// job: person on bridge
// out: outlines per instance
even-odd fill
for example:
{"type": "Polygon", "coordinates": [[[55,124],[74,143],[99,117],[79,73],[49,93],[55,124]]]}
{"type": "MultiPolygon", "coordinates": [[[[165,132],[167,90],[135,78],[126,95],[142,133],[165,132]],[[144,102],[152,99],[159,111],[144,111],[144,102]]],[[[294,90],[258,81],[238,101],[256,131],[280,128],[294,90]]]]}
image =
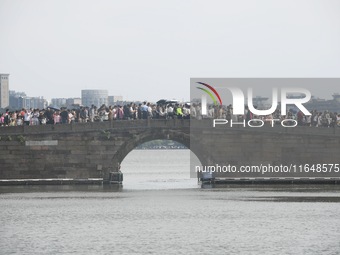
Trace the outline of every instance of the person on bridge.
{"type": "Polygon", "coordinates": [[[24,124],[26,125],[30,125],[31,117],[31,111],[29,110],[25,110],[24,119],[24,124]]]}
{"type": "Polygon", "coordinates": [[[173,119],[174,117],[174,109],[172,105],[173,104],[169,104],[166,109],[167,114],[167,118],[169,119],[173,119]]]}
{"type": "Polygon", "coordinates": [[[130,103],[129,107],[129,111],[130,119],[137,119],[137,108],[136,104],[132,103],[130,103]]]}
{"type": "Polygon", "coordinates": [[[119,105],[117,109],[117,120],[123,120],[124,118],[124,113],[123,106],[121,106],[119,105]]]}
{"type": "Polygon", "coordinates": [[[190,119],[190,105],[186,104],[185,104],[182,109],[183,115],[183,119],[190,119]]]}
{"type": "Polygon", "coordinates": [[[90,122],[94,122],[94,120],[97,115],[97,108],[96,106],[92,104],[90,109],[89,110],[89,116],[90,122]]]}
{"type": "Polygon", "coordinates": [[[44,112],[44,116],[46,119],[46,124],[54,124],[53,113],[52,109],[48,107],[46,111],[44,112]]]}
{"type": "Polygon", "coordinates": [[[147,118],[153,118],[153,112],[152,114],[153,111],[150,103],[147,103],[147,118]]]}
{"type": "Polygon", "coordinates": [[[144,102],[143,103],[140,108],[141,110],[142,115],[142,119],[147,119],[148,115],[148,107],[146,101],[144,102]]]}
{"type": "Polygon", "coordinates": [[[39,119],[39,109],[34,109],[34,111],[32,115],[31,122],[30,124],[33,125],[40,125],[40,123],[38,117],[39,119]]]}
{"type": "Polygon", "coordinates": [[[182,107],[181,106],[177,104],[176,106],[177,106],[176,110],[176,114],[178,119],[182,119],[183,117],[182,107]]]}
{"type": "Polygon", "coordinates": [[[64,124],[68,124],[69,122],[69,115],[67,110],[65,109],[67,108],[62,108],[61,111],[60,115],[61,119],[61,123],[64,124]]]}
{"type": "Polygon", "coordinates": [[[56,111],[53,116],[54,122],[54,124],[61,124],[61,119],[59,111],[56,111]]]}

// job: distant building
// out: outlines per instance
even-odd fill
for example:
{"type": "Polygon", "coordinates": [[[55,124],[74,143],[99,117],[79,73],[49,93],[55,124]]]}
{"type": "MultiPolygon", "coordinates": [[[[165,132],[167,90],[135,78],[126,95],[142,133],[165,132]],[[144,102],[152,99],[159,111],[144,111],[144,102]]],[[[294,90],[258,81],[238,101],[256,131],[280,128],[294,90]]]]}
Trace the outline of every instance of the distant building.
{"type": "Polygon", "coordinates": [[[332,94],[333,98],[334,99],[328,100],[312,97],[310,101],[304,104],[307,109],[311,111],[313,110],[324,111],[328,110],[328,111],[340,113],[340,95],[337,93],[332,94]]]}
{"type": "Polygon", "coordinates": [[[10,108],[14,110],[19,110],[23,108],[29,109],[27,108],[40,109],[45,109],[47,106],[47,100],[42,97],[29,97],[23,92],[21,92],[9,91],[9,108],[10,108]]]}
{"type": "Polygon", "coordinates": [[[98,107],[99,107],[104,104],[107,105],[108,105],[108,91],[106,90],[82,90],[81,93],[82,105],[85,106],[89,106],[94,105],[98,107]]]}
{"type": "Polygon", "coordinates": [[[16,108],[19,109],[23,109],[21,108],[30,109],[43,109],[47,108],[48,102],[47,104],[47,100],[42,97],[19,97],[18,102],[20,107],[16,108]]]}
{"type": "Polygon", "coordinates": [[[65,98],[53,98],[52,97],[50,106],[55,107],[66,107],[66,103],[67,99],[65,98]]]}
{"type": "Polygon", "coordinates": [[[69,109],[71,109],[77,106],[78,106],[82,105],[82,101],[81,98],[68,98],[66,101],[66,107],[69,109]]]}
{"type": "Polygon", "coordinates": [[[64,107],[71,109],[75,107],[76,106],[80,106],[82,104],[81,99],[82,98],[52,98],[51,101],[50,106],[59,108],[64,107]]]}
{"type": "Polygon", "coordinates": [[[257,96],[253,98],[252,97],[253,106],[259,109],[266,109],[268,106],[268,99],[270,98],[266,97],[257,96]]]}
{"type": "Polygon", "coordinates": [[[117,103],[118,102],[123,102],[123,96],[108,96],[108,103],[109,105],[113,105],[117,103]]]}
{"type": "Polygon", "coordinates": [[[9,108],[14,109],[21,109],[22,107],[19,103],[19,98],[21,97],[25,97],[27,96],[25,92],[21,92],[11,91],[10,89],[9,94],[9,108]]]}
{"type": "Polygon", "coordinates": [[[340,94],[339,93],[335,93],[331,96],[333,96],[333,100],[339,103],[340,103],[340,94]]]}
{"type": "Polygon", "coordinates": [[[0,74],[0,108],[5,108],[9,106],[9,74],[0,74]]]}

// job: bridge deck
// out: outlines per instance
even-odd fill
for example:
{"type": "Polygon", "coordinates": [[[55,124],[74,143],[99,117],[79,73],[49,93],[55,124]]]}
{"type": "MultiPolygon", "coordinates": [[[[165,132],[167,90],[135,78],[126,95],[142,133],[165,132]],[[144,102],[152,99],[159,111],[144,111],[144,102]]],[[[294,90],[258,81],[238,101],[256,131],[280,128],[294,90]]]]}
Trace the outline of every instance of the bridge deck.
{"type": "Polygon", "coordinates": [[[272,133],[321,135],[332,136],[340,136],[340,128],[336,127],[332,128],[316,127],[299,126],[292,128],[277,126],[272,127],[268,125],[262,127],[256,128],[238,126],[230,127],[226,125],[218,125],[214,128],[212,126],[212,120],[208,119],[202,120],[188,120],[172,119],[168,120],[160,119],[150,119],[146,120],[132,120],[110,121],[86,123],[79,123],[52,125],[25,126],[3,127],[0,128],[0,135],[9,135],[32,134],[43,133],[41,134],[51,133],[80,132],[106,130],[123,129],[130,130],[135,129],[160,128],[179,129],[190,128],[191,130],[214,129],[213,131],[228,132],[249,132],[272,133]]]}

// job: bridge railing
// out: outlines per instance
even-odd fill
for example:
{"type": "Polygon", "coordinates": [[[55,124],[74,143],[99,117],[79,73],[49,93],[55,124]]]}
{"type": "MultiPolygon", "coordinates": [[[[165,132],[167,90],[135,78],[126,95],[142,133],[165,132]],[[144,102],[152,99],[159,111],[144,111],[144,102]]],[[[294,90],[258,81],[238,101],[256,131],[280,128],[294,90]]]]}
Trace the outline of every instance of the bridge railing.
{"type": "Polygon", "coordinates": [[[110,121],[98,122],[76,123],[67,124],[47,125],[14,126],[4,127],[0,127],[0,135],[7,135],[30,134],[58,132],[79,132],[95,130],[122,129],[159,128],[190,128],[190,120],[186,120],[172,119],[168,120],[156,119],[150,119],[146,120],[142,120],[130,120],[110,121]]]}
{"type": "Polygon", "coordinates": [[[288,127],[284,127],[280,125],[274,125],[273,128],[270,124],[266,124],[261,127],[248,127],[250,126],[243,127],[243,124],[235,125],[231,127],[227,124],[216,125],[213,128],[213,123],[212,119],[196,120],[190,120],[191,130],[199,130],[225,132],[238,132],[261,133],[273,133],[296,134],[319,135],[336,136],[340,136],[340,127],[334,126],[336,127],[318,127],[304,126],[288,127]]]}
{"type": "Polygon", "coordinates": [[[262,127],[255,128],[249,127],[243,127],[242,125],[238,125],[231,127],[227,125],[217,125],[213,128],[211,119],[200,120],[174,119],[167,120],[159,119],[149,119],[147,120],[129,120],[97,122],[50,125],[26,126],[0,127],[0,136],[7,135],[33,134],[46,133],[71,132],[78,132],[102,130],[117,129],[134,129],[157,128],[165,128],[174,129],[191,128],[191,130],[198,130],[203,129],[207,131],[210,129],[214,129],[222,132],[226,131],[245,132],[264,132],[277,133],[296,134],[327,135],[340,136],[340,128],[338,127],[329,128],[323,127],[314,127],[300,126],[288,128],[277,125],[273,127],[269,125],[265,125],[262,127]]]}

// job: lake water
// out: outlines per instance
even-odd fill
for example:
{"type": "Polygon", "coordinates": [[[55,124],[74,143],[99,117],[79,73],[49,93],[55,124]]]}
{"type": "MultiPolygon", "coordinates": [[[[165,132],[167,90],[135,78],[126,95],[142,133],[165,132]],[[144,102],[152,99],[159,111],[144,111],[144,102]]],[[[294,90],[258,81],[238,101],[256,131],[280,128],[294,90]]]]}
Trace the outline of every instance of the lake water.
{"type": "Polygon", "coordinates": [[[340,254],[340,188],[336,186],[303,186],[299,185],[277,186],[230,186],[216,188],[202,187],[197,184],[197,179],[189,179],[189,150],[140,150],[131,152],[122,164],[121,169],[124,174],[124,183],[123,187],[111,186],[32,186],[0,187],[0,254],[340,254]]]}

